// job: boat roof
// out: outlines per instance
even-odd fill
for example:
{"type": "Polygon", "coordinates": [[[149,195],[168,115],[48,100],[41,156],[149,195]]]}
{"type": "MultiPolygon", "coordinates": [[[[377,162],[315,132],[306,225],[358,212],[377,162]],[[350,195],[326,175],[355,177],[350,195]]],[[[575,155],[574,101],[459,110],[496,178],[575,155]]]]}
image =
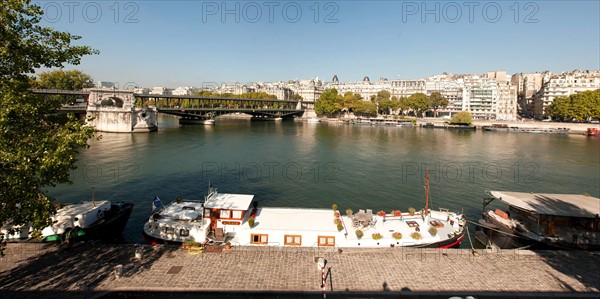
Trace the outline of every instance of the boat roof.
{"type": "Polygon", "coordinates": [[[102,207],[106,208],[110,206],[110,202],[106,200],[100,200],[94,202],[90,201],[86,201],[79,203],[73,204],[69,204],[57,210],[55,216],[72,216],[86,214],[92,211],[94,211],[102,207]]]}
{"type": "Polygon", "coordinates": [[[256,218],[256,223],[253,229],[268,230],[306,231],[316,231],[326,233],[338,233],[337,228],[333,221],[334,218],[332,209],[288,208],[263,207],[259,209],[256,218]]]}
{"type": "Polygon", "coordinates": [[[231,194],[219,193],[215,196],[211,196],[210,199],[205,202],[205,208],[213,208],[235,210],[247,210],[252,202],[254,195],[238,194],[231,194]]]}
{"type": "Polygon", "coordinates": [[[588,195],[574,194],[549,194],[520,192],[500,191],[490,191],[491,195],[513,206],[540,214],[547,215],[565,216],[574,217],[597,217],[600,213],[600,198],[593,197],[588,195]]]}

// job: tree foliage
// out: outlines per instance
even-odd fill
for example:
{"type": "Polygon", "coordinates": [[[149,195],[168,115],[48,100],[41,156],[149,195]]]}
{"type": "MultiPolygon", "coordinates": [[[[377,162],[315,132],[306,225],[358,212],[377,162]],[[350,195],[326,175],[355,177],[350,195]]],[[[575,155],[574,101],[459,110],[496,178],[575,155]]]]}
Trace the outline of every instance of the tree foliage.
{"type": "Polygon", "coordinates": [[[291,101],[292,100],[300,101],[303,100],[303,97],[297,93],[294,92],[291,97],[291,101]]]}
{"type": "Polygon", "coordinates": [[[408,108],[414,110],[417,116],[421,116],[423,112],[427,111],[431,106],[429,99],[425,94],[421,93],[415,93],[406,99],[405,104],[408,108]]]}
{"type": "Polygon", "coordinates": [[[470,112],[466,111],[464,111],[454,114],[450,122],[453,124],[458,124],[471,125],[472,123],[472,116],[470,112]]]}
{"type": "Polygon", "coordinates": [[[89,88],[94,86],[93,80],[91,76],[78,70],[71,70],[67,71],[61,70],[50,71],[41,73],[34,82],[34,87],[41,89],[50,89],[73,90],[81,90],[85,88],[89,88]]]}
{"type": "Polygon", "coordinates": [[[366,116],[376,116],[377,114],[377,105],[374,103],[370,101],[360,100],[354,102],[353,111],[355,115],[366,116]]]}
{"type": "Polygon", "coordinates": [[[60,32],[48,27],[43,27],[39,25],[43,12],[39,5],[31,5],[29,0],[9,0],[0,2],[0,34],[1,38],[0,49],[0,80],[5,81],[15,79],[23,79],[41,67],[61,67],[65,64],[77,65],[83,55],[99,53],[87,46],[72,46],[71,42],[82,38],[65,32],[60,32]]]}
{"type": "Polygon", "coordinates": [[[322,93],[319,99],[315,103],[315,111],[319,116],[324,114],[329,115],[333,115],[342,111],[341,105],[343,98],[340,94],[339,96],[337,89],[333,88],[322,93]]]}
{"type": "Polygon", "coordinates": [[[592,91],[587,91],[574,94],[568,97],[560,97],[555,99],[549,107],[548,105],[546,112],[553,117],[568,120],[573,120],[584,121],[592,119],[600,119],[600,89],[592,91]]]}
{"type": "Polygon", "coordinates": [[[429,97],[429,102],[431,107],[434,111],[434,116],[438,117],[437,116],[437,110],[440,108],[448,107],[447,106],[449,103],[446,97],[444,97],[441,93],[437,92],[432,92],[430,96],[429,97]]]}
{"type": "Polygon", "coordinates": [[[65,64],[79,64],[81,56],[98,53],[87,46],[72,46],[71,41],[79,39],[79,37],[38,25],[43,11],[39,7],[26,0],[10,0],[0,2],[0,100],[0,226],[32,224],[37,230],[49,225],[50,215],[55,212],[52,199],[42,192],[43,187],[69,182],[69,171],[73,169],[78,150],[88,147],[87,140],[93,136],[93,129],[86,126],[72,115],[61,119],[55,115],[56,109],[62,105],[64,100],[56,99],[49,100],[29,93],[28,89],[32,87],[30,75],[40,67],[61,67],[65,64]]]}

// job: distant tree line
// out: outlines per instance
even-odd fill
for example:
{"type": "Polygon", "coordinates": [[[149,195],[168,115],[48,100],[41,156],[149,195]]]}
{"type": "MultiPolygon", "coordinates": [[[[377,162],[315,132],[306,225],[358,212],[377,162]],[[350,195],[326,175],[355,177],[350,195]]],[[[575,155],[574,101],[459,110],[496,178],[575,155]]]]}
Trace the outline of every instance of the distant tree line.
{"type": "Polygon", "coordinates": [[[390,92],[385,90],[379,91],[376,95],[372,95],[368,100],[363,99],[362,96],[356,93],[348,92],[341,96],[335,88],[324,92],[315,104],[315,112],[320,115],[327,115],[332,116],[344,112],[352,112],[356,115],[361,116],[375,116],[379,114],[386,115],[408,115],[411,111],[415,115],[420,116],[428,110],[433,110],[436,115],[437,110],[447,106],[449,102],[445,97],[438,92],[433,92],[429,97],[422,93],[417,93],[405,98],[398,98],[395,96],[391,96],[390,92]]]}
{"type": "Polygon", "coordinates": [[[572,121],[570,120],[587,121],[594,119],[600,119],[600,89],[596,90],[577,93],[567,97],[559,97],[554,100],[552,104],[546,107],[546,114],[558,119],[572,121]]]}

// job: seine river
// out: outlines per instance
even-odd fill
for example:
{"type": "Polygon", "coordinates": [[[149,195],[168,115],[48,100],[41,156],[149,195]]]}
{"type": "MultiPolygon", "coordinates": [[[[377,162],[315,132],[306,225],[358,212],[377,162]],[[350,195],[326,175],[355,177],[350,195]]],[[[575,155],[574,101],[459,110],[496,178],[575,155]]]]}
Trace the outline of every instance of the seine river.
{"type": "Polygon", "coordinates": [[[290,122],[260,122],[238,119],[218,119],[214,126],[179,126],[175,118],[161,115],[158,133],[123,134],[101,133],[102,139],[91,142],[91,147],[80,154],[77,169],[71,172],[73,183],[48,190],[59,202],[75,202],[91,199],[93,191],[96,199],[132,202],[136,205],[124,233],[127,242],[141,242],[141,227],[150,214],[152,199],[157,195],[165,205],[179,196],[189,199],[203,199],[210,181],[222,192],[253,194],[262,206],[329,208],[335,202],[339,209],[406,210],[410,207],[423,208],[425,200],[425,168],[429,169],[430,183],[430,207],[464,211],[470,219],[478,219],[487,190],[504,190],[553,193],[585,193],[600,197],[600,139],[578,135],[566,135],[465,131],[449,131],[440,129],[360,126],[343,124],[290,122]]]}

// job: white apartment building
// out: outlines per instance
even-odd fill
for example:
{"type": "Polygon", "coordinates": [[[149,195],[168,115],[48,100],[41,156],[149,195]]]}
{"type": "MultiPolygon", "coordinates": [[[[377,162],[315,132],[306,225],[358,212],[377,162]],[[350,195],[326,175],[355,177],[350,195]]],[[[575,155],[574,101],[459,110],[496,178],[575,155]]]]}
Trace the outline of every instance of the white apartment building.
{"type": "Polygon", "coordinates": [[[464,79],[455,75],[438,75],[424,79],[425,83],[426,95],[429,96],[434,92],[438,92],[448,99],[448,105],[444,108],[439,109],[437,112],[438,116],[451,116],[459,112],[463,111],[463,99],[464,79]]]}
{"type": "Polygon", "coordinates": [[[496,112],[495,119],[500,120],[511,121],[517,119],[517,90],[515,86],[508,79],[507,75],[505,71],[499,71],[497,72],[488,72],[486,77],[489,79],[495,79],[498,86],[498,96],[495,100],[495,110],[496,112]]]}
{"type": "Polygon", "coordinates": [[[172,95],[177,95],[181,96],[192,95],[193,89],[192,87],[179,87],[173,90],[172,91],[172,95]]]}
{"type": "Polygon", "coordinates": [[[533,105],[535,118],[542,119],[548,117],[545,110],[557,97],[567,97],[573,94],[584,91],[600,89],[600,71],[591,71],[576,71],[552,75],[548,72],[543,80],[542,88],[534,95],[533,105]]]}
{"type": "Polygon", "coordinates": [[[390,80],[383,78],[376,82],[371,82],[369,77],[365,76],[362,81],[339,83],[339,80],[336,74],[331,83],[326,86],[326,89],[336,88],[339,94],[344,94],[347,92],[357,93],[365,100],[369,100],[371,96],[375,95],[380,91],[385,90],[390,92],[391,96],[399,99],[403,97],[406,98],[416,93],[425,93],[425,80],[390,80]]]}
{"type": "Polygon", "coordinates": [[[495,119],[497,111],[497,101],[499,94],[499,90],[498,85],[495,79],[484,78],[477,75],[466,77],[464,82],[462,111],[469,111],[472,115],[474,119],[495,119]]]}
{"type": "Polygon", "coordinates": [[[171,95],[171,90],[165,87],[154,87],[150,90],[149,94],[156,95],[171,95]]]}

